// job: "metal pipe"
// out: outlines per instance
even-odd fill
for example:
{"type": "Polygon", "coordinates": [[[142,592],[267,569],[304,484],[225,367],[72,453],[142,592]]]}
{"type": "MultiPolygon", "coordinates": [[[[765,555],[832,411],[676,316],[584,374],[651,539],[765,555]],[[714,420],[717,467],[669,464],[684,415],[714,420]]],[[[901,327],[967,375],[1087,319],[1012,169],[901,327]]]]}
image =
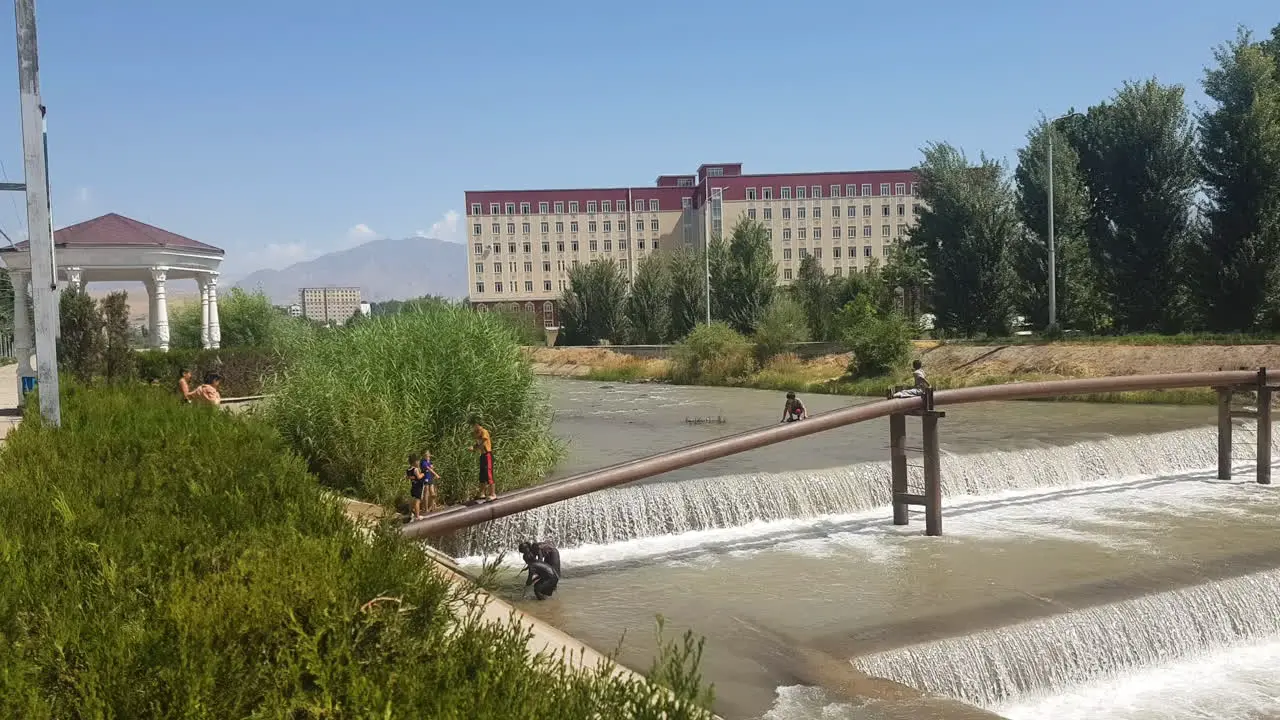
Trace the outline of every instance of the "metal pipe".
{"type": "Polygon", "coordinates": [[[904,497],[908,492],[908,467],[906,451],[906,416],[902,414],[890,415],[891,482],[893,521],[894,525],[907,525],[909,521],[908,506],[904,497]]]}
{"type": "Polygon", "coordinates": [[[942,535],[942,506],[940,445],[939,441],[938,424],[938,413],[927,412],[922,418],[922,432],[924,484],[926,519],[926,535],[936,537],[942,535]]]}
{"type": "MultiPolygon", "coordinates": [[[[823,413],[799,422],[763,428],[585,473],[506,494],[488,503],[442,512],[405,526],[402,531],[408,538],[422,538],[440,535],[602,489],[616,486],[727,456],[865,421],[923,409],[924,398],[914,397],[876,401],[823,413]]],[[[1244,385],[1255,385],[1258,375],[1256,371],[1215,372],[1144,375],[1023,383],[938,391],[933,396],[936,405],[1068,396],[1101,392],[1116,392],[1244,385]]]]}

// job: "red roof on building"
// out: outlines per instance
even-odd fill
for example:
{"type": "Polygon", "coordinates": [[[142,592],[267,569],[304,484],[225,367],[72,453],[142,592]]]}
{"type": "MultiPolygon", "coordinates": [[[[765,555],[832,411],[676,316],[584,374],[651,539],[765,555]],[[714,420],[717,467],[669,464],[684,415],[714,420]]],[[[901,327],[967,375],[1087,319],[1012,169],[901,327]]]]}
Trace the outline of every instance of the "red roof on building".
{"type": "MultiPolygon", "coordinates": [[[[57,230],[54,234],[54,247],[167,247],[223,254],[223,249],[114,213],[111,213],[57,230]]],[[[28,242],[24,241],[15,245],[13,249],[23,251],[28,250],[28,242]]]]}

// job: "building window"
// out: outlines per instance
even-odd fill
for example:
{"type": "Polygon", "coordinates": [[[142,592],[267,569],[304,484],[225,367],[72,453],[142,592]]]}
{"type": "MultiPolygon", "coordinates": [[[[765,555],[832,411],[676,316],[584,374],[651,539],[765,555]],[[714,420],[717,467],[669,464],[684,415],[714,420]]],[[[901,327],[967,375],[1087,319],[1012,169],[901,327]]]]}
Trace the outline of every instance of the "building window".
{"type": "Polygon", "coordinates": [[[857,257],[857,248],[854,246],[848,246],[848,256],[851,260],[857,257]]]}
{"type": "Polygon", "coordinates": [[[842,267],[837,266],[833,270],[833,275],[836,277],[842,277],[842,267]]]}
{"type": "Polygon", "coordinates": [[[908,226],[905,224],[899,224],[896,229],[897,233],[896,232],[897,236],[901,237],[907,235],[907,230],[908,226]]]}
{"type": "Polygon", "coordinates": [[[784,268],[784,280],[791,280],[793,275],[791,268],[784,268]]]}
{"type": "Polygon", "coordinates": [[[492,223],[491,229],[494,234],[497,234],[501,232],[501,227],[500,223],[492,223]]]}
{"type": "Polygon", "coordinates": [[[787,207],[782,207],[782,219],[787,220],[791,219],[791,208],[787,207]]]}
{"type": "Polygon", "coordinates": [[[888,257],[891,253],[891,245],[886,245],[882,247],[882,256],[888,257]]]}
{"type": "Polygon", "coordinates": [[[533,292],[533,285],[532,281],[526,280],[524,283],[524,288],[526,292],[533,292]]]}
{"type": "Polygon", "coordinates": [[[550,243],[547,241],[543,241],[541,244],[541,251],[544,253],[549,253],[550,249],[550,243]]]}
{"type": "Polygon", "coordinates": [[[763,218],[766,220],[772,220],[772,208],[766,206],[763,210],[763,218]]]}
{"type": "Polygon", "coordinates": [[[558,234],[562,234],[564,231],[564,225],[563,221],[557,221],[555,224],[555,232],[558,234]]]}
{"type": "Polygon", "coordinates": [[[557,252],[563,252],[565,248],[565,245],[563,240],[556,242],[556,248],[557,252]]]}
{"type": "Polygon", "coordinates": [[[783,186],[780,190],[780,199],[787,200],[791,198],[791,186],[783,186]]]}
{"type": "Polygon", "coordinates": [[[795,191],[795,199],[805,199],[806,195],[806,188],[803,186],[796,186],[795,191]]]}
{"type": "Polygon", "coordinates": [[[511,262],[508,269],[511,274],[516,274],[517,270],[517,265],[515,262],[511,262]]]}
{"type": "Polygon", "coordinates": [[[882,225],[882,237],[886,238],[890,237],[891,231],[891,227],[888,225],[882,225]]]}
{"type": "Polygon", "coordinates": [[[660,228],[660,224],[658,219],[652,219],[650,222],[650,227],[651,231],[655,232],[659,232],[660,228]]]}
{"type": "Polygon", "coordinates": [[[478,215],[482,214],[482,205],[479,203],[472,203],[470,206],[470,215],[478,215]]]}
{"type": "Polygon", "coordinates": [[[841,207],[837,205],[838,206],[833,206],[832,211],[832,215],[835,219],[841,217],[841,207]]]}
{"type": "Polygon", "coordinates": [[[579,225],[578,221],[571,221],[570,226],[570,233],[579,233],[579,225]]]}
{"type": "Polygon", "coordinates": [[[783,257],[784,261],[790,261],[792,258],[792,248],[783,248],[783,257]]]}
{"type": "Polygon", "coordinates": [[[515,234],[515,223],[507,223],[507,234],[511,235],[515,234]]]}
{"type": "Polygon", "coordinates": [[[524,273],[531,273],[533,269],[532,262],[526,261],[524,264],[524,273]]]}
{"type": "Polygon", "coordinates": [[[494,285],[494,291],[497,293],[503,293],[503,282],[496,282],[494,285]]]}
{"type": "Polygon", "coordinates": [[[906,183],[895,183],[894,190],[896,196],[906,196],[906,183]]]}
{"type": "Polygon", "coordinates": [[[587,213],[590,214],[597,212],[597,205],[596,201],[587,201],[587,213]]]}
{"type": "Polygon", "coordinates": [[[748,218],[752,219],[756,219],[756,208],[749,208],[747,211],[748,218]]]}
{"type": "Polygon", "coordinates": [[[783,228],[783,241],[790,241],[792,232],[790,228],[783,228]]]}
{"type": "Polygon", "coordinates": [[[660,203],[658,199],[651,199],[648,201],[649,211],[652,212],[659,212],[660,203]]]}
{"type": "Polygon", "coordinates": [[[476,274],[484,274],[484,263],[475,263],[475,270],[476,274]]]}
{"type": "Polygon", "coordinates": [[[863,213],[862,213],[864,217],[870,217],[872,213],[872,206],[869,204],[865,204],[863,207],[863,213]]]}
{"type": "Polygon", "coordinates": [[[495,254],[501,254],[501,244],[496,242],[492,244],[492,249],[495,254]]]}
{"type": "Polygon", "coordinates": [[[521,202],[520,205],[520,211],[522,215],[529,215],[531,211],[531,206],[529,202],[521,202]]]}
{"type": "Polygon", "coordinates": [[[798,207],[796,211],[796,217],[799,219],[806,219],[806,213],[807,209],[804,207],[798,207]]]}
{"type": "Polygon", "coordinates": [[[589,252],[598,252],[598,241],[595,239],[589,239],[589,252]]]}
{"type": "Polygon", "coordinates": [[[475,285],[476,292],[479,294],[484,294],[484,282],[477,282],[475,285]]]}
{"type": "Polygon", "coordinates": [[[834,259],[841,259],[842,249],[840,246],[832,247],[832,254],[834,259]]]}
{"type": "Polygon", "coordinates": [[[621,250],[626,250],[628,247],[628,240],[625,238],[621,238],[618,243],[618,248],[621,250]]]}
{"type": "Polygon", "coordinates": [[[891,211],[889,204],[882,206],[882,217],[890,217],[891,211]]]}
{"type": "Polygon", "coordinates": [[[915,182],[910,183],[911,189],[911,195],[915,197],[919,197],[919,183],[915,182]]]}
{"type": "Polygon", "coordinates": [[[814,240],[821,240],[821,228],[814,227],[813,230],[812,236],[814,240]]]}
{"type": "Polygon", "coordinates": [[[861,185],[861,195],[865,197],[871,196],[872,192],[872,185],[868,183],[861,185]]]}
{"type": "Polygon", "coordinates": [[[522,222],[522,233],[527,235],[531,232],[531,227],[529,222],[522,222]]]}
{"type": "Polygon", "coordinates": [[[750,187],[746,189],[746,199],[749,201],[753,201],[757,199],[756,194],[756,188],[750,187]]]}
{"type": "Polygon", "coordinates": [[[612,240],[609,238],[604,238],[604,250],[607,252],[611,252],[613,248],[612,244],[612,240]]]}
{"type": "Polygon", "coordinates": [[[807,229],[803,227],[797,229],[797,235],[798,239],[802,240],[806,239],[807,229]]]}
{"type": "Polygon", "coordinates": [[[872,237],[872,227],[869,225],[865,225],[863,228],[863,237],[872,237]]]}
{"type": "Polygon", "coordinates": [[[912,215],[919,215],[921,211],[921,205],[918,203],[912,203],[912,215]]]}
{"type": "Polygon", "coordinates": [[[812,218],[817,219],[821,218],[821,207],[814,207],[812,210],[812,218]]]}
{"type": "Polygon", "coordinates": [[[500,203],[490,203],[489,210],[489,215],[500,215],[500,203]]]}
{"type": "Polygon", "coordinates": [[[482,223],[474,223],[473,226],[473,235],[482,235],[482,223]]]}
{"type": "Polygon", "coordinates": [[[644,220],[640,219],[636,221],[636,232],[643,232],[645,227],[644,220]]]}
{"type": "Polygon", "coordinates": [[[856,197],[857,193],[857,186],[854,184],[845,184],[845,197],[856,197]]]}
{"type": "Polygon", "coordinates": [[[508,245],[508,251],[511,255],[516,253],[516,243],[510,242],[508,245]]]}
{"type": "Polygon", "coordinates": [[[879,186],[879,194],[882,196],[888,196],[890,193],[890,183],[881,183],[879,186]]]}
{"type": "Polygon", "coordinates": [[[832,237],[838,239],[841,237],[841,227],[837,225],[832,228],[832,237]]]}
{"type": "Polygon", "coordinates": [[[607,220],[603,222],[603,232],[607,233],[611,232],[612,226],[611,221],[607,220]]]}
{"type": "Polygon", "coordinates": [[[575,214],[579,212],[579,201],[570,201],[568,205],[570,214],[575,214]]]}
{"type": "Polygon", "coordinates": [[[531,251],[531,242],[524,242],[522,249],[525,254],[529,254],[531,251]]]}
{"type": "Polygon", "coordinates": [[[863,256],[868,258],[872,257],[872,246],[863,246],[863,256]]]}
{"type": "Polygon", "coordinates": [[[810,197],[814,199],[818,199],[822,197],[821,194],[821,185],[813,185],[810,189],[810,197]]]}
{"type": "Polygon", "coordinates": [[[597,232],[597,221],[592,220],[588,222],[588,232],[593,233],[597,232]]]}
{"type": "Polygon", "coordinates": [[[692,198],[686,197],[681,198],[681,205],[682,209],[688,209],[692,207],[692,198]]]}
{"type": "Polygon", "coordinates": [[[643,238],[639,238],[637,242],[637,246],[638,250],[644,250],[646,247],[646,242],[643,238]]]}
{"type": "Polygon", "coordinates": [[[829,196],[832,198],[839,198],[841,193],[841,186],[837,184],[832,184],[829,189],[829,196]]]}
{"type": "Polygon", "coordinates": [[[542,272],[550,272],[551,268],[551,265],[549,261],[542,261],[542,272]]]}
{"type": "Polygon", "coordinates": [[[547,234],[549,231],[549,221],[541,221],[540,224],[540,232],[543,234],[547,234]]]}
{"type": "Polygon", "coordinates": [[[552,290],[552,281],[548,280],[543,280],[543,287],[544,291],[548,291],[548,292],[552,290]]]}
{"type": "Polygon", "coordinates": [[[571,251],[575,253],[579,251],[579,243],[576,239],[571,241],[571,251]]]}
{"type": "Polygon", "coordinates": [[[483,255],[483,245],[480,243],[474,243],[474,254],[479,255],[483,255]]]}
{"type": "Polygon", "coordinates": [[[718,177],[722,176],[724,171],[722,167],[713,167],[708,169],[707,175],[711,177],[718,177]]]}
{"type": "Polygon", "coordinates": [[[516,206],[515,203],[505,203],[505,213],[508,215],[514,215],[516,206]]]}
{"type": "Polygon", "coordinates": [[[764,200],[773,200],[773,191],[772,187],[766,187],[762,189],[762,196],[764,200]]]}
{"type": "Polygon", "coordinates": [[[897,204],[897,215],[900,217],[904,217],[906,213],[906,208],[905,204],[897,204]]]}
{"type": "Polygon", "coordinates": [[[539,202],[539,213],[543,215],[548,214],[549,206],[549,202],[539,202]]]}
{"type": "Polygon", "coordinates": [[[822,259],[822,248],[813,248],[813,256],[817,259],[822,259]]]}
{"type": "Polygon", "coordinates": [[[652,242],[651,249],[656,252],[659,248],[659,240],[655,238],[652,242]]]}
{"type": "Polygon", "coordinates": [[[612,212],[612,204],[610,200],[606,200],[601,202],[601,208],[602,212],[607,213],[612,212]]]}

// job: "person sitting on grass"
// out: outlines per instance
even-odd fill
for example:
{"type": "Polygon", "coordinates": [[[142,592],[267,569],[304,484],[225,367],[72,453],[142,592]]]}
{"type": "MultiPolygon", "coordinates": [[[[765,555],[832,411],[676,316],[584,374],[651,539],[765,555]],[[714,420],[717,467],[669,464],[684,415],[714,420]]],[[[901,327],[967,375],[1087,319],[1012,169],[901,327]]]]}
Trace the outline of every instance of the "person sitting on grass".
{"type": "Polygon", "coordinates": [[[418,462],[418,468],[423,477],[424,486],[424,495],[421,499],[425,501],[425,512],[430,513],[438,506],[436,482],[441,479],[437,471],[435,471],[430,452],[424,451],[421,458],[418,462]]]}
{"type": "Polygon", "coordinates": [[[480,424],[478,417],[473,416],[470,421],[473,427],[473,435],[475,439],[472,450],[478,452],[479,464],[479,492],[475,500],[480,501],[487,500],[491,501],[496,499],[496,486],[494,478],[492,442],[490,432],[480,424]]]}
{"type": "Polygon", "coordinates": [[[181,396],[184,403],[190,403],[194,392],[190,385],[192,374],[189,368],[182,368],[180,371],[178,385],[181,396]]]}
{"type": "Polygon", "coordinates": [[[204,382],[191,393],[191,400],[215,406],[220,406],[221,402],[220,387],[223,377],[216,373],[209,373],[206,377],[204,382]]]}
{"type": "Polygon", "coordinates": [[[426,484],[425,475],[419,466],[419,457],[410,454],[408,461],[408,466],[406,470],[406,477],[410,483],[410,492],[412,500],[412,520],[416,521],[422,518],[421,506],[426,484]]]}

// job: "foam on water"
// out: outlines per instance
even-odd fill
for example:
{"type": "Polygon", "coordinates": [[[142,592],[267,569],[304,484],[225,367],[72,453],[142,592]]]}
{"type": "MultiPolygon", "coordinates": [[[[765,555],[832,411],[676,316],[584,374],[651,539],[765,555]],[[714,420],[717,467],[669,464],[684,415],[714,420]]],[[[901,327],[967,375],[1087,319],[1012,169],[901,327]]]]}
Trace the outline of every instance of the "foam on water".
{"type": "Polygon", "coordinates": [[[1238,644],[1280,635],[1280,571],[1270,571],[1174,590],[1011,625],[969,635],[915,645],[857,658],[854,663],[865,672],[990,708],[1010,704],[1022,697],[1057,693],[1074,686],[1120,676],[1134,670],[1191,658],[1238,644]]]}
{"type": "MultiPolygon", "coordinates": [[[[849,514],[890,505],[888,461],[827,469],[775,474],[744,474],[670,482],[651,482],[608,489],[490,522],[459,534],[451,548],[457,555],[475,555],[501,548],[510,548],[524,538],[535,537],[555,543],[563,548],[619,543],[633,540],[725,528],[744,528],[755,523],[808,519],[849,514]]],[[[1203,428],[1150,435],[1118,437],[1066,446],[943,457],[943,492],[946,497],[989,495],[1005,491],[1078,485],[1108,479],[1169,474],[1210,467],[1216,463],[1216,430],[1203,428]]]]}

